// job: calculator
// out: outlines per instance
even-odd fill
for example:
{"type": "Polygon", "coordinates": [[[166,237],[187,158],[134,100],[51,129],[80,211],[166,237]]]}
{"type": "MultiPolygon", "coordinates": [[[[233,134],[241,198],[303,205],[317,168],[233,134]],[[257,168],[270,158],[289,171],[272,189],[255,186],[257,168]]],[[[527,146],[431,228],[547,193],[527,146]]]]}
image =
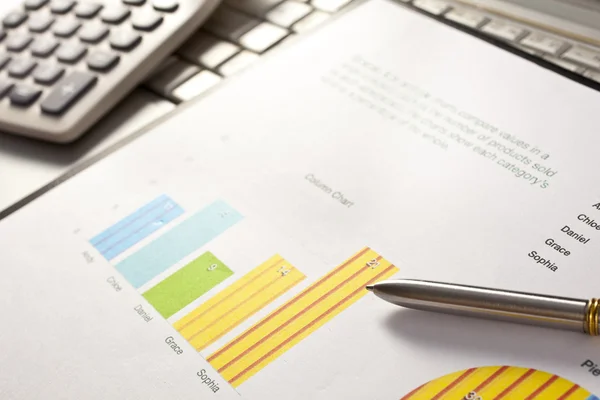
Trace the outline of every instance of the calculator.
{"type": "Polygon", "coordinates": [[[3,16],[0,29],[0,131],[58,143],[69,143],[81,136],[160,65],[170,55],[208,18],[221,0],[25,0],[21,5],[3,16]]]}

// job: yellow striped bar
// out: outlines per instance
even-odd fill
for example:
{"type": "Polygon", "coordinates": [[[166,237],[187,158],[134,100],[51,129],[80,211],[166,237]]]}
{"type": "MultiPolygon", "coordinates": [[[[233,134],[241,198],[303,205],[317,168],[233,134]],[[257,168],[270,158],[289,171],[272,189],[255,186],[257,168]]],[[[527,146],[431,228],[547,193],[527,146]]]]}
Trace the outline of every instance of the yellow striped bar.
{"type": "Polygon", "coordinates": [[[396,267],[369,248],[365,248],[330,272],[210,356],[208,360],[233,387],[237,387],[299,342],[366,294],[365,285],[390,277],[398,271],[396,267]]]}
{"type": "Polygon", "coordinates": [[[202,350],[226,334],[237,326],[293,287],[306,277],[278,254],[268,260],[198,307],[173,325],[198,352],[202,350]]]}
{"type": "Polygon", "coordinates": [[[556,375],[533,369],[508,366],[487,367],[473,368],[447,375],[427,383],[401,398],[401,400],[460,400],[467,399],[472,400],[486,399],[552,400],[597,400],[598,398],[578,385],[556,375]]]}

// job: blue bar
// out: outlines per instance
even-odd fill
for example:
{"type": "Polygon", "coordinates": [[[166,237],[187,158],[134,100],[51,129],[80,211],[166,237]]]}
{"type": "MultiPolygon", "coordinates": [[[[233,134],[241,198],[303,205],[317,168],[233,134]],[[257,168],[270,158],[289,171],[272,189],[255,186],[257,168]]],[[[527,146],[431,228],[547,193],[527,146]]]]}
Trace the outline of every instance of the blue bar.
{"type": "Polygon", "coordinates": [[[222,201],[217,201],[192,216],[116,265],[116,269],[137,289],[176,263],[213,239],[241,220],[243,216],[222,201]]]}
{"type": "Polygon", "coordinates": [[[183,214],[184,210],[178,205],[165,195],[162,195],[136,211],[104,231],[90,240],[90,242],[107,260],[111,260],[172,221],[183,214]]]}

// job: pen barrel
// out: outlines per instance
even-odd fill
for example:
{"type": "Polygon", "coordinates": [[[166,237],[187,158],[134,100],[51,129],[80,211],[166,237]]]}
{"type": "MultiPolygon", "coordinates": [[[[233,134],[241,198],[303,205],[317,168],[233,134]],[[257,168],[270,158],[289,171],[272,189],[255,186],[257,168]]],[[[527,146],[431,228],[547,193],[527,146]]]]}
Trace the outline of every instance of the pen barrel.
{"type": "Polygon", "coordinates": [[[524,324],[583,332],[588,331],[585,321],[588,308],[588,300],[539,295],[520,292],[499,290],[479,287],[413,280],[401,280],[397,282],[391,281],[378,283],[373,290],[376,295],[392,303],[405,307],[427,311],[524,324]]]}

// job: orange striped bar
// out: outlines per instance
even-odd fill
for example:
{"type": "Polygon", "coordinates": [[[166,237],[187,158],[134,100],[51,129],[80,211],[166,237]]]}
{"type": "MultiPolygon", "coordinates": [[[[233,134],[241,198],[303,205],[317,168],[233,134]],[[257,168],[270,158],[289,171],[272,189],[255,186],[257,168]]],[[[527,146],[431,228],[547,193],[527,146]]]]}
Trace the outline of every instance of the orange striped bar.
{"type": "Polygon", "coordinates": [[[303,280],[305,276],[278,254],[266,261],[175,323],[174,326],[180,333],[196,350],[201,351],[220,338],[303,280]]]}
{"type": "Polygon", "coordinates": [[[467,398],[473,399],[498,400],[503,399],[534,400],[593,400],[598,398],[579,386],[561,377],[533,369],[508,366],[498,366],[494,367],[486,367],[474,368],[450,374],[429,382],[414,390],[400,400],[463,400],[467,398]]]}
{"type": "Polygon", "coordinates": [[[313,284],[210,356],[207,361],[234,387],[238,386],[284,353],[366,294],[365,285],[390,277],[398,271],[396,267],[369,248],[364,248],[313,284]]]}

